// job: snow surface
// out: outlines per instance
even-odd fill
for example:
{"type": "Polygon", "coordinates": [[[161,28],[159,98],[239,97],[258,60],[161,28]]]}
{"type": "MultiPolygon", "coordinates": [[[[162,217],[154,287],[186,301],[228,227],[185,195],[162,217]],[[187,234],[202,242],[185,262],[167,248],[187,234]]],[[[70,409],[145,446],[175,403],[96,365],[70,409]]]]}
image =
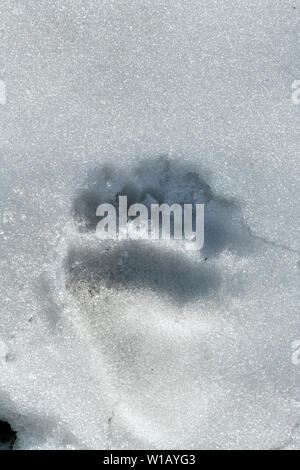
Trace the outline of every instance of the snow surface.
{"type": "Polygon", "coordinates": [[[2,0],[0,7],[0,79],[5,82],[6,104],[0,106],[1,183],[0,188],[1,283],[0,350],[0,420],[8,422],[17,434],[14,449],[140,448],[241,449],[300,448],[300,366],[292,363],[292,342],[300,339],[299,302],[300,259],[299,136],[300,105],[293,104],[291,84],[300,77],[299,56],[299,1],[281,0],[123,0],[2,0]],[[206,206],[205,245],[201,253],[185,251],[177,242],[101,242],[94,237],[96,203],[114,198],[120,191],[139,201],[205,202],[206,206]]]}

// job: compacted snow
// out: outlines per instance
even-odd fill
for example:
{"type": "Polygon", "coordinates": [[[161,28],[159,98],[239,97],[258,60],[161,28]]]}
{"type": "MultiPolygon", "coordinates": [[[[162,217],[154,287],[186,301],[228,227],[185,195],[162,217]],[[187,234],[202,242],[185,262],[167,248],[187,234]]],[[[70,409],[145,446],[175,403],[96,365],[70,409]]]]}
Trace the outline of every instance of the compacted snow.
{"type": "Polygon", "coordinates": [[[300,449],[300,361],[296,349],[299,345],[300,218],[299,111],[295,80],[300,80],[299,53],[299,0],[169,0],[102,0],[2,0],[0,7],[0,75],[2,95],[0,102],[1,183],[0,188],[0,296],[0,447],[20,449],[184,449],[300,449]],[[205,245],[201,251],[187,251],[183,244],[175,241],[101,241],[95,237],[96,209],[101,202],[115,201],[119,193],[127,195],[130,202],[205,203],[205,245]]]}

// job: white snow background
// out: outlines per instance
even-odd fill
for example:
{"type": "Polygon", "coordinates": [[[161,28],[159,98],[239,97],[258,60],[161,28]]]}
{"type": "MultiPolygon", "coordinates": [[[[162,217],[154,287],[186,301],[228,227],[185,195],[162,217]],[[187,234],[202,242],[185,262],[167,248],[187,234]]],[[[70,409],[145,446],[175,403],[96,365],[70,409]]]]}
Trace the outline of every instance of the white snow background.
{"type": "Polygon", "coordinates": [[[299,0],[27,0],[2,0],[0,7],[0,80],[5,82],[6,104],[0,104],[0,281],[0,418],[17,431],[15,449],[137,449],[242,449],[300,448],[299,366],[292,363],[292,342],[300,339],[299,308],[300,257],[299,136],[300,105],[293,104],[291,83],[300,79],[299,54],[299,0]],[[206,244],[201,252],[188,252],[173,241],[156,245],[152,242],[102,243],[94,237],[94,205],[114,197],[121,191],[140,201],[206,202],[206,244]]]}

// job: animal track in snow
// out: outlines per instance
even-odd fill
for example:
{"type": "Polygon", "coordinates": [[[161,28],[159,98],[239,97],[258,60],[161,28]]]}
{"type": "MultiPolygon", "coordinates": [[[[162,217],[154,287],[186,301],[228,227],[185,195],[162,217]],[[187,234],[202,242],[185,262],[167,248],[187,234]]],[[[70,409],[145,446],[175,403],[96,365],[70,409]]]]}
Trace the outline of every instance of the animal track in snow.
{"type": "MultiPolygon", "coordinates": [[[[124,445],[116,438],[124,432],[128,438],[128,431],[139,436],[141,431],[137,422],[149,423],[151,427],[153,404],[164,409],[175,406],[178,411],[173,424],[187,436],[191,433],[182,425],[185,396],[182,391],[175,395],[173,404],[169,403],[168,394],[173,394],[172,378],[166,378],[164,395],[155,400],[162,372],[174,367],[182,380],[190,381],[192,369],[186,370],[187,356],[191,366],[199,370],[198,357],[203,358],[203,375],[210,363],[209,342],[206,333],[214,324],[208,313],[212,309],[218,312],[220,291],[224,288],[224,274],[220,268],[219,257],[225,250],[239,257],[250,252],[256,242],[250,235],[243,221],[240,207],[235,201],[219,196],[199,173],[197,169],[183,163],[164,158],[143,162],[131,169],[123,171],[107,166],[93,171],[83,189],[74,200],[72,212],[78,237],[70,244],[65,261],[65,283],[67,292],[76,303],[83,323],[89,330],[89,337],[113,372],[118,398],[113,421],[110,427],[110,435],[114,446],[124,445]],[[128,205],[138,202],[148,205],[153,203],[205,204],[205,236],[203,250],[188,253],[173,240],[164,243],[147,240],[109,240],[101,241],[96,238],[95,229],[99,219],[95,214],[99,204],[107,202],[116,204],[119,195],[128,195],[128,205]],[[190,349],[194,351],[191,358],[190,349]]],[[[168,435],[169,423],[165,412],[161,412],[160,431],[168,435]]],[[[194,393],[200,409],[206,399],[196,387],[194,393]]],[[[191,408],[190,422],[198,411],[191,408]]],[[[152,445],[156,438],[154,434],[152,445]]]]}
{"type": "Polygon", "coordinates": [[[196,169],[179,161],[171,161],[166,157],[160,157],[155,160],[142,162],[134,170],[119,171],[112,166],[108,166],[92,171],[85,187],[74,200],[72,210],[75,223],[79,232],[84,233],[95,231],[99,219],[96,215],[97,206],[103,203],[111,203],[118,207],[118,195],[126,195],[128,199],[128,206],[135,203],[143,203],[149,208],[152,203],[182,204],[205,204],[205,243],[202,253],[205,257],[217,255],[226,248],[241,255],[251,249],[253,242],[249,233],[241,222],[242,218],[241,212],[237,202],[217,195],[203,177],[198,174],[196,169]]]}
{"type": "Polygon", "coordinates": [[[216,294],[221,285],[222,279],[217,262],[205,263],[217,258],[225,249],[242,256],[252,250],[255,242],[243,222],[241,212],[236,202],[217,195],[203,177],[197,173],[196,169],[177,161],[171,161],[166,157],[160,157],[153,161],[145,161],[128,171],[118,171],[111,166],[105,166],[92,172],[85,187],[74,200],[72,211],[77,231],[81,234],[81,243],[77,246],[70,246],[65,265],[67,290],[76,298],[84,289],[92,297],[102,288],[119,289],[149,289],[160,295],[166,295],[175,303],[182,305],[197,298],[216,294]],[[191,204],[201,203],[205,205],[204,246],[201,252],[196,252],[192,259],[171,243],[168,249],[153,241],[100,241],[94,236],[98,218],[95,211],[100,203],[109,202],[117,205],[118,195],[127,195],[129,205],[139,202],[149,207],[151,203],[184,204],[191,204]]]}

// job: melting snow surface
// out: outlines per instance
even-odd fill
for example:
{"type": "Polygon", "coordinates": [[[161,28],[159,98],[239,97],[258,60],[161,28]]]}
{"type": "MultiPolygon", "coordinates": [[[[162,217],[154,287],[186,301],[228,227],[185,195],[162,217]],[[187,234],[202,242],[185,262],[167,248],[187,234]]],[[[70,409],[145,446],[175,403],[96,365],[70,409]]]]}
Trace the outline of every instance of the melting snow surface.
{"type": "Polygon", "coordinates": [[[0,78],[5,96],[0,97],[0,279],[0,447],[20,449],[187,449],[300,449],[300,367],[293,348],[300,339],[299,302],[300,261],[299,132],[300,103],[292,99],[294,81],[300,79],[299,54],[299,0],[175,0],[167,3],[160,0],[30,0],[26,1],[2,0],[0,7],[0,78]],[[205,203],[205,244],[202,252],[188,252],[177,242],[129,241],[100,241],[95,237],[96,205],[114,200],[121,192],[132,202],[205,203]]]}

